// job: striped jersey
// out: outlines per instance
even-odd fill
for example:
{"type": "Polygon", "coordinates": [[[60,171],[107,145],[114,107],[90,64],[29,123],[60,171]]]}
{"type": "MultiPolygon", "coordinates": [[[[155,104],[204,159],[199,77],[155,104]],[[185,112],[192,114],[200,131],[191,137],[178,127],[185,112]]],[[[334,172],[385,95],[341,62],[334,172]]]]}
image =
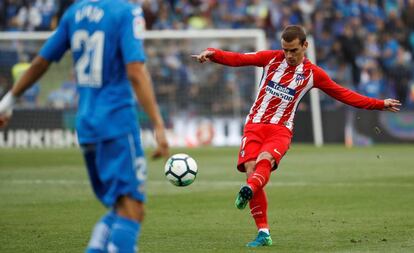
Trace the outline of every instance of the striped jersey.
{"type": "Polygon", "coordinates": [[[252,53],[240,53],[218,50],[220,49],[208,48],[207,50],[216,52],[211,57],[211,61],[221,64],[234,67],[241,66],[255,66],[263,68],[263,72],[255,102],[251,108],[246,120],[246,124],[253,123],[276,124],[283,125],[292,131],[295,113],[299,103],[305,94],[312,88],[319,88],[330,96],[346,104],[359,108],[374,110],[380,110],[384,108],[384,101],[364,96],[341,86],[330,79],[326,72],[319,67],[313,64],[306,58],[298,66],[292,66],[288,64],[282,50],[272,50],[260,51],[252,53]]]}

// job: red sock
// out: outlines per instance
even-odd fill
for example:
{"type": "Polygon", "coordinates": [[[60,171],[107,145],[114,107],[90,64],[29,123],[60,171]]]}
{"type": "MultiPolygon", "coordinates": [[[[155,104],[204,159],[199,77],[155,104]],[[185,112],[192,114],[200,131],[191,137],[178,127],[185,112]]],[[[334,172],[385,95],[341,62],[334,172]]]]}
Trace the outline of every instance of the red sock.
{"type": "Polygon", "coordinates": [[[258,229],[265,228],[269,228],[268,222],[267,219],[267,200],[265,192],[263,188],[261,188],[256,192],[251,200],[250,199],[249,205],[253,219],[255,220],[256,225],[258,229]]]}
{"type": "Polygon", "coordinates": [[[259,161],[256,165],[255,171],[253,172],[247,180],[248,185],[252,188],[254,194],[264,187],[267,183],[269,181],[271,170],[271,163],[268,159],[264,159],[259,161]]]}

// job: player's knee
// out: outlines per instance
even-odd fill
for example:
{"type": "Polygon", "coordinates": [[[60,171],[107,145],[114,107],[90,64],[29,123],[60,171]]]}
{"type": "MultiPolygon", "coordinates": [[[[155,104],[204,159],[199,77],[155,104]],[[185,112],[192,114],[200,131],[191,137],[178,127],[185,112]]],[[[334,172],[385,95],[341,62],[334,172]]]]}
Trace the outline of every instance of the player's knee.
{"type": "Polygon", "coordinates": [[[126,196],[124,196],[120,198],[119,199],[116,206],[116,210],[117,214],[121,216],[138,222],[142,222],[144,219],[145,213],[144,204],[141,202],[126,196]]]}
{"type": "Polygon", "coordinates": [[[257,161],[259,161],[265,159],[270,160],[268,161],[274,160],[273,156],[268,152],[266,151],[264,151],[260,153],[257,159],[257,161]]]}
{"type": "Polygon", "coordinates": [[[256,163],[255,161],[250,161],[248,162],[247,162],[244,164],[247,178],[251,177],[250,176],[254,171],[256,163]]]}
{"type": "Polygon", "coordinates": [[[122,211],[118,212],[119,215],[129,219],[134,220],[138,222],[142,222],[144,219],[145,213],[144,206],[142,205],[137,205],[133,207],[127,207],[126,209],[122,209],[122,211]]]}
{"type": "Polygon", "coordinates": [[[260,153],[256,161],[256,163],[257,163],[262,160],[266,160],[270,161],[271,165],[273,166],[275,162],[275,160],[271,153],[267,152],[268,151],[264,151],[260,153]]]}

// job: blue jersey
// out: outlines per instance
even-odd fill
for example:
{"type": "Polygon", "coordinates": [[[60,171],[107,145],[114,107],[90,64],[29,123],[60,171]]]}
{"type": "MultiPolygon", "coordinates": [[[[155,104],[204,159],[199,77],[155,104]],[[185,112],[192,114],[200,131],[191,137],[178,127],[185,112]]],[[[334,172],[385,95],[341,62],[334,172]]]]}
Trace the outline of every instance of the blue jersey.
{"type": "Polygon", "coordinates": [[[135,109],[136,104],[131,85],[127,78],[125,64],[133,62],[144,62],[146,58],[141,37],[144,25],[143,13],[141,7],[129,3],[123,0],[84,0],[76,2],[65,12],[57,29],[42,48],[39,54],[48,61],[59,61],[67,50],[71,49],[78,87],[79,97],[77,124],[79,143],[91,143],[120,136],[138,128],[135,109]]]}

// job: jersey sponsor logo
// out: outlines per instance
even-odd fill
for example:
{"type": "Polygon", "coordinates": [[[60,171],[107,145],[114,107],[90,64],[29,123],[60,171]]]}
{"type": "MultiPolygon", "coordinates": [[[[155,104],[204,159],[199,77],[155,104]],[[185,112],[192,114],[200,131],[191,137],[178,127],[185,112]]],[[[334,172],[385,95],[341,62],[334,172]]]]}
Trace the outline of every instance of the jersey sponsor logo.
{"type": "Polygon", "coordinates": [[[293,89],[286,87],[283,86],[278,83],[274,82],[270,80],[267,85],[266,87],[266,91],[267,93],[279,98],[283,100],[289,101],[293,101],[296,91],[293,89]]]}

